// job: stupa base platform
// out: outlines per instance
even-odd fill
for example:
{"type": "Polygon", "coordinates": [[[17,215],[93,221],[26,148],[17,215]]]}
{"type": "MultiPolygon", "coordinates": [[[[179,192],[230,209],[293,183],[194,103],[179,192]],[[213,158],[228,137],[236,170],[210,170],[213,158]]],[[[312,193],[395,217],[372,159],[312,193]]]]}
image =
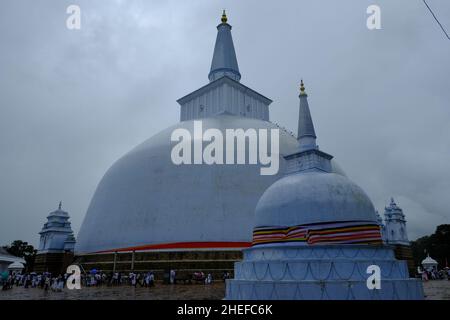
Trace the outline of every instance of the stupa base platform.
{"type": "Polygon", "coordinates": [[[406,261],[396,260],[393,248],[382,245],[328,245],[304,246],[293,244],[257,246],[244,250],[244,260],[235,264],[235,279],[227,280],[226,298],[231,300],[250,299],[271,300],[275,299],[290,300],[342,300],[355,299],[370,300],[374,299],[401,300],[420,300],[424,298],[422,283],[419,279],[409,278],[408,269],[406,261]],[[367,279],[372,275],[369,266],[379,266],[380,289],[370,289],[367,284],[367,279]]]}
{"type": "Polygon", "coordinates": [[[393,279],[391,280],[383,280],[381,289],[375,289],[369,290],[365,281],[328,280],[326,281],[261,281],[227,280],[226,296],[228,300],[423,300],[423,292],[421,280],[416,279],[393,279]]]}

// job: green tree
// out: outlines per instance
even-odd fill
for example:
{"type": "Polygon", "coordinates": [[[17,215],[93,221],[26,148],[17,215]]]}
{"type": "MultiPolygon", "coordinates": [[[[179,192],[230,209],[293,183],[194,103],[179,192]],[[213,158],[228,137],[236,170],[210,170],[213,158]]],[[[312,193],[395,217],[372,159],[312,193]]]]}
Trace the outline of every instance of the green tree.
{"type": "Polygon", "coordinates": [[[4,248],[11,254],[15,256],[23,258],[26,262],[26,270],[32,270],[34,265],[35,258],[37,251],[33,246],[21,240],[16,240],[12,242],[10,246],[5,246],[4,248]]]}
{"type": "Polygon", "coordinates": [[[422,237],[411,243],[413,254],[414,260],[417,265],[420,265],[422,260],[429,254],[430,256],[438,262],[440,268],[446,267],[447,263],[450,263],[450,224],[444,224],[437,227],[435,232],[431,235],[422,237]]]}

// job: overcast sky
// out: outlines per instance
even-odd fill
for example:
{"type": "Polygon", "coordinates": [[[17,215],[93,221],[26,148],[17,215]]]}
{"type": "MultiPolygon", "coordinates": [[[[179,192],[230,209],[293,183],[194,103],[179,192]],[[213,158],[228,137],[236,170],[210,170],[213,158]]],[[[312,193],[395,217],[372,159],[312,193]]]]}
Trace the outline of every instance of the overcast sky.
{"type": "MultiPolygon", "coordinates": [[[[37,245],[40,230],[48,215],[62,199],[64,208],[70,213],[73,229],[77,233],[97,184],[112,163],[139,143],[179,120],[177,99],[207,83],[214,43],[222,8],[227,8],[243,83],[275,101],[270,108],[271,120],[296,132],[298,107],[298,85],[300,78],[304,79],[320,148],[334,155],[349,177],[367,191],[380,213],[393,195],[406,214],[410,239],[432,233],[437,225],[450,222],[450,44],[421,0],[320,0],[264,1],[260,0],[136,1],[89,0],[85,1],[1,0],[0,9],[0,246],[19,238],[37,245]],[[66,9],[71,3],[81,6],[81,30],[68,30],[66,9]],[[371,3],[381,6],[381,30],[368,30],[366,9],[371,3]]],[[[450,2],[446,0],[427,0],[443,24],[450,30],[450,2]]]]}

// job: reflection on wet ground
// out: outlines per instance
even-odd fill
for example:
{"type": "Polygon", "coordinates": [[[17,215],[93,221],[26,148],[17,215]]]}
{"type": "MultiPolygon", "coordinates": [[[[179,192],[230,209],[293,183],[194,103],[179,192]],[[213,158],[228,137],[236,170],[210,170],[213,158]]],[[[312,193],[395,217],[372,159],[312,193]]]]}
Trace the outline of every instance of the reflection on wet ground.
{"type": "Polygon", "coordinates": [[[33,288],[13,287],[15,288],[5,291],[0,291],[0,300],[13,299],[60,300],[58,299],[67,300],[98,300],[102,299],[107,300],[170,300],[188,299],[203,300],[214,300],[223,299],[225,295],[225,286],[223,282],[219,282],[208,285],[200,284],[182,285],[184,284],[168,285],[158,283],[153,287],[148,288],[137,286],[136,288],[126,285],[111,287],[106,286],[98,287],[83,287],[79,290],[69,290],[66,288],[61,292],[44,291],[43,289],[33,288]]]}
{"type": "MultiPolygon", "coordinates": [[[[40,300],[82,300],[86,299],[91,300],[125,300],[129,299],[136,300],[164,300],[168,299],[175,300],[188,299],[205,300],[214,300],[223,299],[225,295],[225,286],[223,282],[218,282],[210,285],[198,284],[185,285],[181,284],[177,285],[166,285],[158,283],[153,287],[149,288],[139,287],[135,288],[125,285],[118,287],[84,287],[80,290],[71,290],[65,289],[61,292],[45,291],[41,289],[33,288],[14,287],[13,289],[5,291],[0,291],[0,300],[25,300],[29,299],[40,300]]],[[[427,300],[450,300],[450,281],[445,280],[429,281],[424,283],[424,289],[427,300]]]]}
{"type": "Polygon", "coordinates": [[[450,281],[448,280],[433,280],[435,281],[430,281],[424,282],[425,299],[428,300],[450,300],[450,281]]]}

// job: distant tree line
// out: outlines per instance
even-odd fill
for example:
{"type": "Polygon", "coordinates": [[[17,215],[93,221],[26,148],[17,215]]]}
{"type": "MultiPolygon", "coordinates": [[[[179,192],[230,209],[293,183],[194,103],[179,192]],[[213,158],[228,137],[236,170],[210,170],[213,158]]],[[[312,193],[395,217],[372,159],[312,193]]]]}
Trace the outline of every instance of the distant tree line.
{"type": "Polygon", "coordinates": [[[7,252],[15,256],[22,258],[26,261],[26,270],[28,271],[33,270],[35,258],[37,251],[33,246],[21,240],[15,240],[9,245],[3,247],[7,252]]]}
{"type": "Polygon", "coordinates": [[[414,261],[416,265],[421,265],[422,260],[428,255],[437,261],[439,265],[438,266],[440,269],[450,265],[446,265],[450,262],[450,224],[444,224],[438,226],[434,234],[427,236],[422,237],[416,240],[411,242],[411,246],[413,254],[414,261]]]}

